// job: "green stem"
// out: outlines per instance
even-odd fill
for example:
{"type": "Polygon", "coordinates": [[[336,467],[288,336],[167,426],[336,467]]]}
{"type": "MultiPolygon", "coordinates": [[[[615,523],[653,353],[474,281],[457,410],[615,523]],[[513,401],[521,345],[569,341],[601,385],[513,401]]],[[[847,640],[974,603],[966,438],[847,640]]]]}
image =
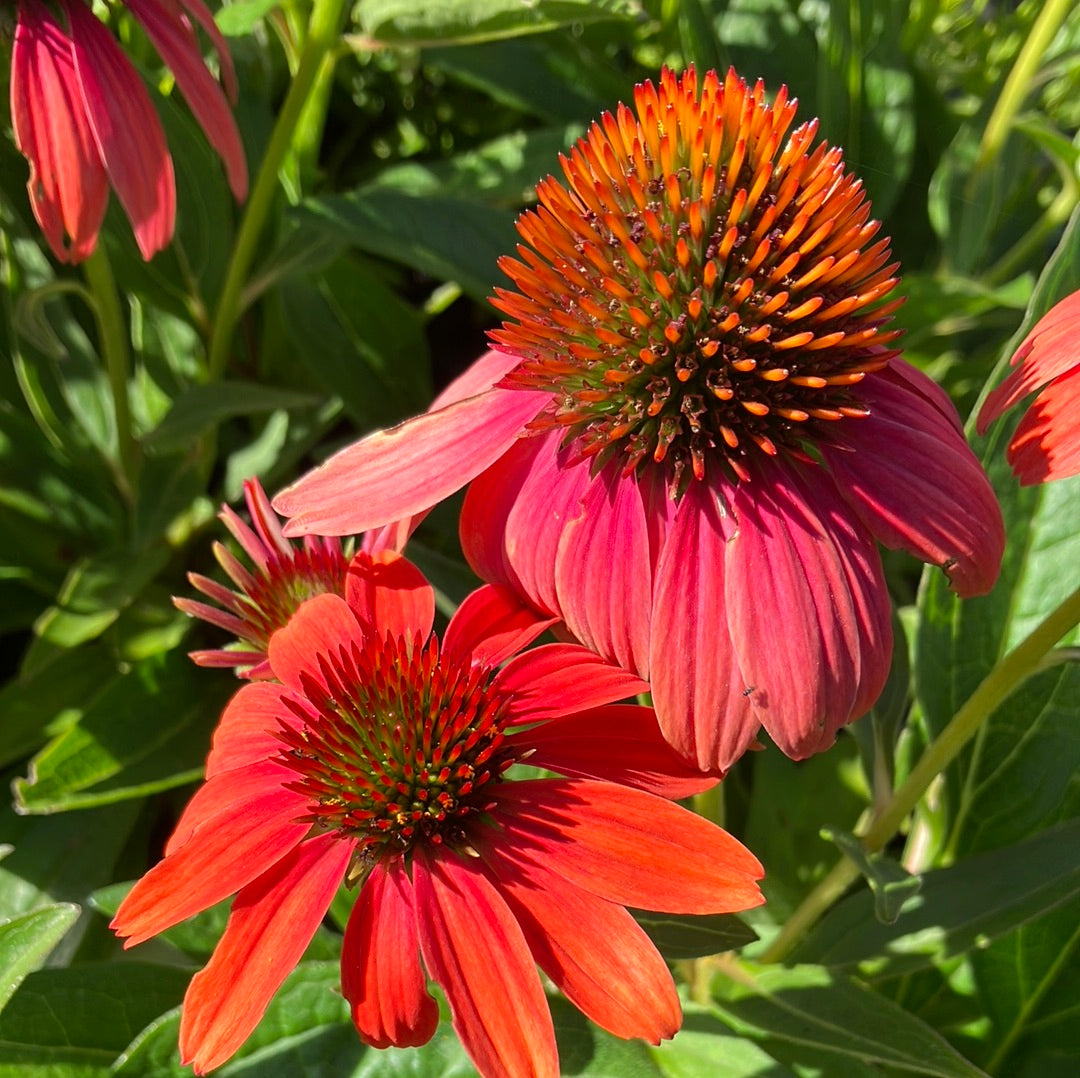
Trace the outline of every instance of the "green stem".
{"type": "Polygon", "coordinates": [[[289,151],[310,94],[318,84],[324,60],[333,56],[343,16],[344,0],[315,0],[298,66],[275,125],[240,225],[215,318],[209,349],[208,370],[210,381],[221,380],[227,364],[233,332],[242,312],[241,300],[244,287],[261,233],[277,191],[279,170],[289,151]]]}
{"type": "Polygon", "coordinates": [[[1029,83],[1036,72],[1042,57],[1073,5],[1074,0],[1046,0],[1034,23],[1008,76],[984,130],[976,160],[969,178],[969,193],[976,176],[988,167],[1001,151],[1007,138],[1015,116],[1022,106],[1029,90],[1029,83]]]}
{"type": "MultiPolygon", "coordinates": [[[[1043,660],[1062,636],[1080,622],[1080,589],[1076,589],[1018,645],[1000,660],[956,713],[942,732],[928,747],[904,782],[881,809],[872,815],[870,824],[861,837],[862,844],[869,853],[877,852],[897,833],[904,820],[915,807],[937,775],[943,772],[991,714],[1028,676],[1042,668],[1043,660]]],[[[779,962],[787,956],[803,936],[859,876],[859,871],[852,861],[844,857],[806,897],[757,960],[764,962],[779,962]]]]}
{"type": "Polygon", "coordinates": [[[104,359],[111,391],[118,444],[119,468],[117,483],[122,495],[129,501],[133,498],[133,487],[137,465],[137,448],[132,432],[128,393],[128,382],[131,366],[128,338],[120,298],[103,242],[99,242],[93,252],[82,266],[94,300],[93,308],[98,326],[101,352],[104,359]]]}

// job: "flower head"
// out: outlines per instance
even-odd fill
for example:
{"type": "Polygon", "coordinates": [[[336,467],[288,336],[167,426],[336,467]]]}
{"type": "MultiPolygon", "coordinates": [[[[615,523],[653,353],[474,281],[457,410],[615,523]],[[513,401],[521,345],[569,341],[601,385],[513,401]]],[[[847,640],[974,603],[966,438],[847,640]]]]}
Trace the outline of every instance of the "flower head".
{"type": "Polygon", "coordinates": [[[796,108],[783,89],[772,103],[737,77],[663,71],[659,84],[636,87],[634,105],[603,116],[563,161],[565,185],[550,177],[537,188],[541,204],[518,221],[524,242],[502,266],[520,291],[498,290],[496,302],[513,320],[493,335],[496,346],[467,372],[468,387],[415,420],[350,446],[277,497],[288,534],[346,532],[420,511],[471,480],[460,523],[464,552],[483,579],[510,584],[590,647],[650,681],[660,723],[671,745],[704,768],[728,768],[764,728],[788,755],[802,758],[831,744],[839,727],[866,712],[882,689],[892,652],[889,601],[876,543],[901,548],[944,569],[962,596],[989,590],[997,576],[1005,538],[1000,509],[944,392],[897,356],[888,323],[895,268],[858,181],[845,171],[840,150],[813,146],[816,124],[803,124],[784,139],[796,108]]]}
{"type": "Polygon", "coordinates": [[[1014,473],[1024,486],[1080,474],[1080,364],[1080,292],[1074,292],[1058,303],[1034,326],[1011,359],[1011,365],[1017,368],[986,399],[978,416],[978,431],[984,434],[992,422],[1033,392],[1039,392],[1020,422],[1008,446],[1007,457],[1014,473]]]}
{"type": "MultiPolygon", "coordinates": [[[[30,164],[28,185],[31,207],[56,258],[66,262],[82,261],[93,251],[107,205],[109,185],[114,188],[131,222],[142,256],[147,260],[171,241],[175,220],[175,188],[172,162],[161,124],[141,79],[103,24],[94,16],[85,0],[56,0],[67,26],[60,25],[44,0],[19,0],[12,59],[11,110],[16,143],[30,164]]],[[[125,6],[132,12],[176,77],[177,84],[210,141],[223,160],[235,198],[244,199],[247,188],[246,164],[238,132],[223,90],[204,64],[192,19],[202,27],[217,50],[226,92],[236,99],[235,73],[224,41],[202,0],[126,0],[125,6]]]]}
{"type": "Polygon", "coordinates": [[[216,541],[213,546],[215,557],[238,590],[232,590],[201,574],[189,573],[190,584],[219,605],[178,597],[173,600],[179,610],[218,626],[234,634],[236,646],[191,652],[191,657],[199,666],[234,667],[248,679],[271,676],[266,649],[275,630],[282,628],[305,600],[321,593],[344,594],[348,562],[337,538],[306,537],[299,546],[283,537],[281,526],[258,479],[244,481],[244,493],[252,525],[248,526],[229,506],[223,506],[219,517],[253,563],[250,571],[222,544],[216,541]]]}
{"type": "Polygon", "coordinates": [[[228,1059],[253,1029],[269,1000],[308,944],[343,879],[361,887],[342,942],[342,989],[361,1037],[374,1046],[423,1044],[434,1033],[439,1012],[425,985],[429,978],[442,987],[464,1046],[484,1076],[557,1075],[554,1034],[536,965],[588,1016],[617,1035],[658,1041],[677,1031],[681,1012],[669,971],[625,906],[689,913],[735,911],[760,903],[758,861],[724,831],[670,802],[715,782],[681,763],[660,738],[651,708],[611,703],[643,688],[640,680],[575,644],[549,644],[522,652],[554,619],[539,617],[505,587],[489,584],[466,599],[440,639],[432,634],[434,594],[417,570],[397,554],[361,552],[350,565],[345,597],[326,594],[308,600],[269,644],[269,663],[278,683],[244,685],[222,717],[207,764],[207,780],[186,809],[160,863],[135,885],[112,924],[135,944],[236,892],[229,924],[208,966],[194,977],[185,1000],[180,1035],[182,1056],[203,1073],[228,1059]],[[564,777],[518,778],[513,766],[524,761],[564,777]]]}

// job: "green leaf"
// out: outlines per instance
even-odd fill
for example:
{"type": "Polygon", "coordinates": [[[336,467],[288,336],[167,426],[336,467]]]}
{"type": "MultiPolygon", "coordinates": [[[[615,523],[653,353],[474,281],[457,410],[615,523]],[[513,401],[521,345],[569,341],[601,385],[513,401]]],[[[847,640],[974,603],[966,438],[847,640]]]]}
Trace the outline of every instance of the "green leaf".
{"type": "Polygon", "coordinates": [[[740,948],[756,940],[758,934],[738,917],[732,914],[720,914],[695,916],[664,914],[647,911],[633,911],[634,916],[664,957],[669,961],[702,957],[740,948]]]}
{"type": "Polygon", "coordinates": [[[884,925],[875,917],[871,895],[864,893],[849,897],[827,914],[795,953],[796,960],[841,967],[863,964],[863,971],[884,977],[904,973],[982,946],[1080,894],[1080,820],[1075,820],[1008,847],[966,858],[951,867],[925,872],[919,894],[907,901],[894,925],[884,925]]]}
{"type": "Polygon", "coordinates": [[[209,679],[204,671],[196,671],[186,656],[174,652],[145,660],[108,686],[87,709],[79,722],[55,737],[31,762],[27,779],[17,779],[13,787],[20,812],[49,813],[109,803],[192,781],[200,776],[210,728],[224,700],[225,679],[209,679]],[[120,781],[108,782],[123,772],[120,781]]]}
{"type": "Polygon", "coordinates": [[[822,828],[823,836],[836,844],[847,857],[854,862],[868,882],[874,901],[874,916],[881,924],[890,925],[895,923],[905,902],[920,892],[921,878],[906,871],[899,863],[881,854],[869,854],[853,834],[831,828],[822,828]]]}
{"type": "Polygon", "coordinates": [[[25,1068],[30,1062],[40,1067],[76,1064],[91,1067],[108,1067],[139,1031],[160,1014],[180,1002],[190,977],[190,971],[170,966],[157,966],[131,961],[38,970],[27,977],[0,1016],[0,1073],[7,1074],[13,1063],[25,1068]]]}
{"type": "Polygon", "coordinates": [[[436,44],[463,44],[495,40],[551,30],[565,25],[626,18],[636,13],[637,6],[627,0],[533,0],[525,6],[518,0],[441,0],[436,4],[418,4],[410,0],[367,0],[358,10],[362,29],[369,38],[382,44],[420,46],[436,44]]]}
{"type": "Polygon", "coordinates": [[[346,255],[312,278],[289,277],[280,288],[284,326],[297,354],[302,355],[309,372],[326,390],[339,396],[360,429],[388,425],[422,409],[431,398],[428,349],[419,314],[387,287],[382,276],[361,259],[346,255]]]}
{"type": "Polygon", "coordinates": [[[5,766],[19,759],[38,746],[51,734],[55,734],[81,716],[87,704],[107,684],[118,676],[115,662],[101,646],[92,645],[55,653],[42,665],[9,681],[0,692],[0,766],[5,766]]]}
{"type": "Polygon", "coordinates": [[[643,1042],[616,1039],[591,1023],[571,1004],[561,997],[550,997],[549,1000],[558,1048],[561,1074],[564,1078],[658,1078],[662,1073],[643,1042]]]}
{"type": "Polygon", "coordinates": [[[7,920],[0,924],[0,1009],[1,1011],[26,976],[41,965],[78,918],[80,911],[78,906],[71,904],[56,904],[7,920]]]}
{"type": "Polygon", "coordinates": [[[959,1054],[936,1031],[905,1010],[857,982],[817,966],[798,966],[788,969],[762,967],[753,972],[749,968],[735,979],[718,979],[713,988],[723,994],[713,1002],[716,1015],[740,1035],[783,1041],[834,1054],[841,1060],[874,1063],[937,1078],[981,1078],[984,1073],[959,1054]]]}
{"type": "Polygon", "coordinates": [[[185,448],[194,440],[226,420],[237,416],[257,414],[276,410],[311,407],[319,403],[312,395],[256,383],[227,381],[192,387],[176,400],[163,421],[142,440],[145,445],[155,451],[167,451],[185,448]]]}
{"type": "Polygon", "coordinates": [[[731,1035],[711,1016],[684,1005],[684,1026],[672,1040],[650,1049],[650,1053],[666,1078],[784,1078],[795,1078],[796,1072],[778,1063],[776,1059],[752,1040],[731,1035]]]}
{"type": "Polygon", "coordinates": [[[496,259],[513,249],[517,236],[511,212],[465,200],[438,196],[414,197],[397,190],[366,187],[346,195],[308,199],[294,212],[300,221],[346,239],[357,248],[409,266],[439,280],[454,280],[477,300],[486,300],[500,276],[496,259]]]}
{"type": "Polygon", "coordinates": [[[220,31],[226,36],[241,37],[251,33],[266,15],[281,5],[282,0],[230,0],[229,4],[216,12],[215,21],[220,31]]]}

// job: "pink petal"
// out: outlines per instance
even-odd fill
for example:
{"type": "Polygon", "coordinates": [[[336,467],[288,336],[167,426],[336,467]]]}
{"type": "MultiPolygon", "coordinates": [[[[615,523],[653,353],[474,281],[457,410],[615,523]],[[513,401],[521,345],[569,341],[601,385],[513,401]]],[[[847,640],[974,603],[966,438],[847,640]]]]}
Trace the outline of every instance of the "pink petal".
{"type": "Polygon", "coordinates": [[[426,510],[465,485],[505,451],[546,403],[547,396],[521,391],[492,389],[371,435],[344,449],[279,494],[272,503],[278,512],[291,517],[284,534],[292,536],[309,532],[324,534],[355,534],[426,510]]]}
{"type": "Polygon", "coordinates": [[[449,405],[477,395],[493,387],[520,363],[520,359],[507,353],[492,349],[481,355],[439,393],[431,403],[429,411],[437,411],[449,405]]]}
{"type": "Polygon", "coordinates": [[[110,180],[130,220],[143,258],[147,260],[170,242],[175,225],[175,188],[172,162],[158,116],[139,77],[109,33],[82,0],[62,0],[70,25],[75,65],[98,152],[110,180]]]}
{"type": "MultiPolygon", "coordinates": [[[[205,65],[196,35],[178,6],[171,0],[125,0],[125,5],[133,11],[160,55],[175,77],[180,90],[208,139],[225,164],[230,186],[237,200],[242,201],[247,195],[248,177],[243,148],[234,118],[220,86],[205,65]]],[[[228,57],[228,51],[222,48],[218,55],[228,57]]]]}
{"type": "Polygon", "coordinates": [[[559,1071],[556,1044],[546,999],[522,931],[502,898],[486,876],[451,853],[437,858],[425,851],[416,856],[413,867],[419,937],[425,965],[446,996],[452,1012],[454,1028],[478,1070],[488,1078],[512,1075],[557,1078],[559,1071]]]}
{"type": "Polygon", "coordinates": [[[120,935],[128,937],[125,947],[133,946],[230,896],[271,868],[300,841],[310,829],[310,824],[298,819],[306,807],[301,796],[279,786],[271,786],[247,801],[236,799],[214,818],[206,819],[186,843],[143,876],[122,903],[110,926],[120,935]]]}
{"type": "Polygon", "coordinates": [[[728,628],[728,612],[724,596],[725,562],[733,521],[721,515],[716,492],[703,483],[691,483],[681,499],[659,559],[654,590],[650,666],[653,701],[663,735],[679,754],[704,769],[727,769],[751,746],[760,723],[753,711],[747,690],[752,684],[742,674],[728,628]]]}
{"type": "MultiPolygon", "coordinates": [[[[1000,509],[987,477],[964,440],[941,415],[931,399],[913,389],[914,375],[903,383],[884,372],[867,376],[859,391],[872,410],[868,418],[845,424],[845,448],[820,447],[838,488],[876,538],[886,546],[904,549],[925,561],[943,567],[954,590],[963,597],[986,593],[993,586],[999,571],[1005,538],[1000,509]]],[[[933,384],[916,371],[920,382],[933,384]]]]}
{"type": "Polygon", "coordinates": [[[760,864],[744,846],[716,825],[674,803],[648,793],[608,783],[577,779],[525,780],[501,785],[493,815],[506,831],[500,844],[597,896],[619,904],[642,909],[695,914],[739,911],[759,905],[763,900],[755,881],[764,875],[760,864]]]}
{"type": "Polygon", "coordinates": [[[642,1038],[654,1044],[675,1034],[681,1023],[681,1009],[671,973],[647,935],[624,908],[583,891],[539,865],[502,857],[498,848],[484,857],[496,878],[496,884],[524,934],[535,960],[569,1000],[593,1021],[619,1038],[642,1038]]]}
{"type": "Polygon", "coordinates": [[[492,687],[511,695],[508,711],[512,721],[520,723],[559,716],[614,702],[648,691],[648,683],[576,644],[551,644],[541,646],[518,655],[511,659],[496,676],[492,687]]]}
{"type": "Polygon", "coordinates": [[[341,962],[343,996],[350,1002],[353,1021],[363,1040],[376,1048],[421,1046],[431,1039],[439,1022],[438,1006],[428,992],[420,958],[413,885],[401,857],[375,866],[362,887],[345,930],[341,962]]]}
{"type": "Polygon", "coordinates": [[[180,0],[183,7],[198,22],[213,44],[218,56],[218,63],[221,73],[221,78],[229,99],[235,103],[237,92],[236,76],[232,59],[224,38],[218,28],[210,11],[201,0],[180,0]]]}
{"type": "Polygon", "coordinates": [[[64,262],[82,261],[93,251],[108,201],[108,184],[86,113],[72,58],[71,44],[45,6],[34,0],[24,0],[19,6],[11,59],[11,116],[16,144],[31,165],[27,187],[33,212],[56,258],[64,262]]]}
{"type": "Polygon", "coordinates": [[[978,431],[984,434],[991,422],[1022,399],[1080,363],[1080,348],[1077,343],[1080,326],[1080,290],[1063,299],[1038,321],[1016,351],[1010,362],[1017,369],[985,399],[978,418],[978,431]]]}
{"type": "Polygon", "coordinates": [[[684,798],[715,786],[719,776],[705,774],[685,762],[663,739],[653,709],[634,705],[608,705],[541,723],[514,735],[516,748],[533,750],[527,760],[530,765],[574,776],[600,779],[637,788],[671,799],[684,798]]]}
{"type": "Polygon", "coordinates": [[[470,661],[480,666],[496,666],[525,647],[556,622],[557,618],[543,616],[530,606],[526,605],[515,591],[503,585],[493,584],[476,589],[465,598],[452,617],[443,636],[443,654],[451,658],[470,661]]]}
{"type": "Polygon", "coordinates": [[[626,668],[647,677],[649,669],[649,636],[652,583],[649,542],[643,505],[635,477],[621,477],[617,468],[611,465],[588,484],[581,498],[582,514],[564,524],[555,563],[555,580],[560,612],[572,634],[586,646],[626,668]]]}
{"type": "Polygon", "coordinates": [[[1024,486],[1070,476],[1080,473],[1080,363],[1071,370],[1051,382],[1033,403],[1022,419],[1008,448],[1008,462],[1024,486]]]}
{"type": "MultiPolygon", "coordinates": [[[[218,818],[238,805],[260,805],[264,793],[295,779],[295,773],[276,761],[264,758],[216,775],[205,782],[190,799],[165,846],[164,855],[169,856],[179,851],[202,826],[214,826],[219,822],[218,818]]],[[[302,812],[302,806],[298,798],[296,816],[302,812]]]]}
{"type": "Polygon", "coordinates": [[[324,834],[296,846],[266,872],[244,888],[235,899],[227,926],[207,966],[194,975],[184,999],[179,1038],[181,1060],[201,1074],[220,1066],[233,1055],[257,1025],[277,989],[302,956],[326,912],[343,877],[354,845],[335,834],[324,834]]]}
{"type": "Polygon", "coordinates": [[[220,773],[259,762],[275,756],[283,750],[283,744],[278,735],[283,724],[294,728],[299,721],[291,710],[282,702],[283,690],[280,685],[266,682],[258,682],[243,686],[228,702],[216,727],[206,765],[206,778],[210,779],[220,773]]]}
{"type": "Polygon", "coordinates": [[[377,636],[384,637],[388,632],[395,637],[404,636],[410,643],[417,632],[426,640],[434,623],[435,603],[433,589],[418,568],[395,551],[385,550],[373,556],[361,550],[351,559],[346,578],[346,600],[353,611],[377,636]]]}
{"type": "Polygon", "coordinates": [[[467,559],[481,578],[508,584],[523,592],[537,608],[557,614],[561,613],[556,587],[556,559],[565,528],[582,513],[581,498],[590,482],[588,464],[570,465],[568,453],[558,450],[558,431],[536,437],[516,446],[471,485],[464,502],[460,526],[462,547],[467,559]]]}
{"type": "Polygon", "coordinates": [[[725,590],[731,634],[743,673],[753,690],[749,697],[759,718],[783,752],[799,760],[832,744],[838,728],[855,717],[857,703],[880,693],[891,657],[891,634],[887,591],[872,538],[850,516],[826,472],[818,468],[808,475],[796,469],[776,466],[738,487],[732,504],[739,528],[729,547],[725,590]]]}
{"type": "Polygon", "coordinates": [[[287,624],[272,636],[268,649],[269,661],[275,675],[285,686],[299,694],[305,694],[300,675],[306,673],[325,686],[325,682],[319,671],[318,654],[337,656],[340,648],[363,647],[364,633],[349,604],[339,596],[324,593],[305,601],[292,616],[287,624]]]}

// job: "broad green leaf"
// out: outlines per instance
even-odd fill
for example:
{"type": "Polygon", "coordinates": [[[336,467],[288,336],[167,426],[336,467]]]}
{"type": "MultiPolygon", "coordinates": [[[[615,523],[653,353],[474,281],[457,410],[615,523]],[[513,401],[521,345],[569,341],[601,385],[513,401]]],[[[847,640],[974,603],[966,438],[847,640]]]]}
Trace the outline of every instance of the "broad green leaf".
{"type": "Polygon", "coordinates": [[[58,734],[62,728],[79,719],[88,703],[108,684],[118,676],[115,662],[101,646],[90,645],[82,648],[59,651],[47,662],[33,671],[19,676],[8,682],[0,692],[0,766],[7,766],[39,746],[48,736],[58,734]]]}
{"type": "Polygon", "coordinates": [[[30,1063],[42,1068],[69,1065],[108,1067],[138,1032],[159,1015],[179,1002],[190,978],[190,971],[171,966],[152,966],[135,960],[39,970],[25,979],[0,1016],[0,1074],[19,1073],[14,1067],[27,1068],[30,1063]]]}
{"type": "Polygon", "coordinates": [[[662,1072],[643,1042],[616,1039],[588,1021],[577,1009],[561,997],[549,997],[558,1048],[561,1074],[564,1078],[576,1076],[583,1078],[660,1078],[662,1072]]]}
{"type": "Polygon", "coordinates": [[[684,1006],[684,1026],[673,1039],[649,1050],[665,1078],[791,1078],[797,1073],[784,1066],[752,1040],[731,1035],[712,1016],[689,1010],[684,1006]]]}
{"type": "Polygon", "coordinates": [[[500,256],[513,250],[516,239],[512,212],[444,196],[412,197],[400,191],[366,187],[349,194],[307,199],[295,212],[300,221],[344,238],[360,250],[404,264],[440,280],[453,280],[477,300],[486,300],[501,275],[496,263],[500,256]]]}
{"type": "Polygon", "coordinates": [[[817,966],[798,966],[787,969],[748,967],[732,979],[722,978],[714,982],[714,1009],[721,1021],[741,1035],[789,1042],[861,1063],[878,1063],[895,1069],[938,1078],[980,1078],[984,1073],[959,1054],[937,1032],[910,1013],[857,982],[817,966]]]}
{"type": "Polygon", "coordinates": [[[795,960],[840,967],[862,964],[863,971],[882,976],[898,975],[980,947],[1080,895],[1080,820],[1075,820],[1008,847],[965,858],[954,865],[924,873],[920,892],[907,900],[895,924],[885,926],[875,917],[872,898],[866,892],[849,897],[827,914],[795,953],[795,960]]]}
{"type": "Polygon", "coordinates": [[[636,13],[637,5],[627,0],[533,0],[525,6],[518,0],[442,0],[438,3],[419,4],[408,0],[367,0],[358,10],[362,30],[369,38],[383,44],[422,46],[437,44],[463,44],[494,40],[555,29],[565,25],[628,17],[636,13]]]}
{"type": "Polygon", "coordinates": [[[21,812],[50,813],[137,796],[198,778],[208,742],[208,733],[224,702],[225,678],[212,678],[194,668],[185,655],[173,653],[144,660],[112,684],[89,706],[79,722],[58,735],[31,761],[28,778],[15,780],[15,794],[21,812]]]}
{"type": "Polygon", "coordinates": [[[393,188],[415,197],[438,195],[464,198],[515,208],[534,199],[536,183],[545,176],[559,171],[558,155],[567,151],[586,129],[580,124],[570,124],[563,127],[513,132],[444,161],[426,162],[405,162],[382,170],[372,184],[372,188],[393,188]]]}
{"type": "Polygon", "coordinates": [[[757,925],[759,916],[779,924],[836,861],[836,848],[820,834],[825,824],[851,830],[867,804],[855,741],[843,735],[829,751],[799,762],[789,760],[772,746],[752,756],[753,789],[744,841],[753,850],[767,870],[761,885],[768,901],[750,920],[757,925]]]}
{"type": "Polygon", "coordinates": [[[176,400],[163,421],[142,440],[153,451],[166,451],[184,448],[193,440],[214,429],[225,420],[238,416],[258,414],[275,410],[310,407],[318,403],[317,399],[306,393],[248,382],[220,382],[212,384],[194,386],[176,400]]]}
{"type": "Polygon", "coordinates": [[[80,911],[78,906],[71,904],[55,904],[0,922],[0,1012],[26,976],[41,965],[78,918],[80,911]]]}
{"type": "Polygon", "coordinates": [[[282,0],[231,0],[228,4],[216,12],[215,20],[220,31],[227,36],[242,37],[252,32],[258,24],[267,14],[281,5],[282,0]]]}
{"type": "MultiPolygon", "coordinates": [[[[17,816],[9,804],[0,809],[0,832],[14,849],[0,864],[0,918],[9,918],[62,902],[85,903],[89,893],[113,879],[116,862],[129,838],[140,808],[130,803],[89,810],[84,813],[47,817],[17,816]]],[[[60,948],[66,950],[77,932],[69,934],[60,948]]]]}
{"type": "Polygon", "coordinates": [[[654,912],[634,911],[634,916],[667,961],[708,956],[743,947],[757,939],[757,933],[738,917],[731,914],[702,915],[698,916],[663,914],[654,912]]]}
{"type": "Polygon", "coordinates": [[[339,396],[359,429],[388,425],[422,409],[431,398],[428,348],[418,313],[387,287],[381,275],[362,259],[345,255],[313,277],[288,277],[279,290],[284,326],[296,354],[301,355],[309,373],[328,391],[339,396]]]}

